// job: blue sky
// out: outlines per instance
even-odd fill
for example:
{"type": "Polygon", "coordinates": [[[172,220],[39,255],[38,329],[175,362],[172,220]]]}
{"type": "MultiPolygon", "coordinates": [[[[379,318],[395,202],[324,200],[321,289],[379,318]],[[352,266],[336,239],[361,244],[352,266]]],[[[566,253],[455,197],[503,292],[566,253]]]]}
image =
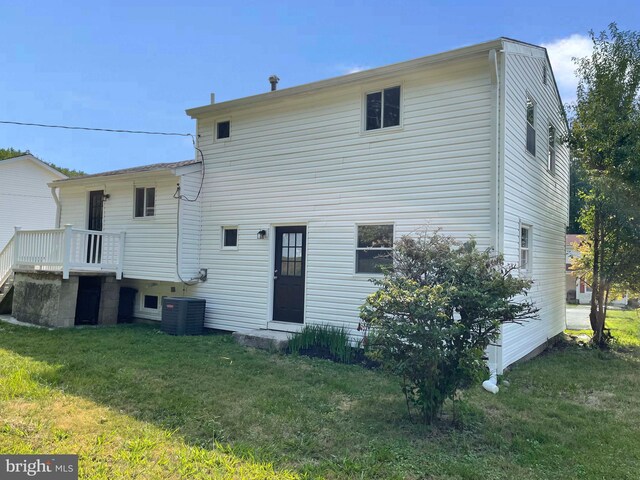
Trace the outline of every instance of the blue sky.
{"type": "MultiPolygon", "coordinates": [[[[217,102],[268,91],[268,75],[275,73],[281,78],[281,88],[344,74],[353,70],[385,65],[504,36],[548,46],[565,101],[570,100],[574,89],[570,56],[589,54],[588,30],[603,30],[613,20],[623,29],[640,30],[640,3],[636,0],[526,2],[420,1],[327,1],[255,2],[213,1],[109,1],[101,2],[0,0],[0,22],[3,38],[0,55],[0,120],[193,133],[195,123],[184,114],[184,109],[209,103],[209,94],[215,91],[217,102]]],[[[27,149],[44,160],[91,173],[137,165],[194,158],[189,139],[177,137],[157,137],[71,131],[0,125],[0,146],[27,149]]]]}

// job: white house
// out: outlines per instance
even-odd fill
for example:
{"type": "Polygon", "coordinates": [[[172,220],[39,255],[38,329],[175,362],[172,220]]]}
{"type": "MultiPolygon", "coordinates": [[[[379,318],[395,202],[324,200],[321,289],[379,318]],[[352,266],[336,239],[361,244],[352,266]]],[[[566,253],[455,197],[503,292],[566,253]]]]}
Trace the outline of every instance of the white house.
{"type": "MultiPolygon", "coordinates": [[[[341,325],[356,331],[359,305],[374,288],[369,279],[378,274],[380,255],[390,248],[394,240],[428,224],[463,240],[473,235],[481,247],[493,247],[535,281],[531,294],[541,308],[541,320],[503,328],[501,345],[490,352],[492,367],[499,371],[540,348],[564,329],[564,233],[568,218],[569,154],[560,138],[568,131],[562,105],[545,48],[503,38],[493,41],[340,77],[187,110],[196,123],[198,145],[196,160],[188,164],[119,172],[55,182],[61,202],[60,225],[73,224],[58,236],[68,238],[62,277],[85,271],[113,272],[123,285],[137,288],[136,315],[159,320],[162,295],[195,295],[207,299],[206,327],[237,331],[264,329],[293,331],[305,324],[341,325]],[[101,233],[92,233],[96,207],[101,195],[101,233]],[[107,243],[98,248],[92,234],[107,243]]],[[[25,260],[20,266],[38,266],[25,260]]]]}
{"type": "Polygon", "coordinates": [[[0,191],[0,251],[13,236],[15,226],[27,229],[45,229],[54,227],[56,220],[56,204],[47,183],[68,177],[46,164],[30,154],[26,154],[16,157],[0,161],[0,177],[2,184],[0,191]]]}

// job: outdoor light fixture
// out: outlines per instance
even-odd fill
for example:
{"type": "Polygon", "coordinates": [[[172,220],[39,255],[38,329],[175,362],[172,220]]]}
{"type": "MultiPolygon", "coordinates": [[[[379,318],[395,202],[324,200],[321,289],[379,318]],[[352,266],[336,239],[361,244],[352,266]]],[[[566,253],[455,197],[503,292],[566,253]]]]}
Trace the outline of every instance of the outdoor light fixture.
{"type": "Polygon", "coordinates": [[[264,239],[267,237],[267,233],[266,230],[262,229],[257,232],[257,239],[264,239]]]}
{"type": "Polygon", "coordinates": [[[110,194],[103,194],[103,201],[107,201],[110,197],[110,194]]]}

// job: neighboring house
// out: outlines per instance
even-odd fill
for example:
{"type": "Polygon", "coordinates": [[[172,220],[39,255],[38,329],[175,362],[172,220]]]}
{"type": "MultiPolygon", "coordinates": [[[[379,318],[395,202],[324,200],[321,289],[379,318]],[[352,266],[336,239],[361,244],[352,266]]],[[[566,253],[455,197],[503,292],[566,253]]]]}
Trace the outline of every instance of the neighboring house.
{"type": "MultiPolygon", "coordinates": [[[[91,280],[81,281],[83,272],[112,274],[102,281],[102,299],[112,297],[118,284],[137,289],[136,315],[159,320],[162,295],[189,295],[207,299],[206,326],[226,330],[269,329],[294,332],[304,324],[327,324],[347,327],[355,337],[360,306],[375,287],[369,280],[377,275],[394,240],[428,225],[463,240],[473,235],[481,248],[493,247],[520,268],[515,273],[535,280],[530,294],[540,307],[540,320],[503,327],[501,345],[490,350],[491,367],[501,372],[505,367],[539,349],[564,329],[564,233],[568,218],[569,154],[561,139],[568,129],[546,49],[504,38],[490,42],[341,77],[188,110],[188,114],[197,121],[198,162],[118,172],[56,182],[61,202],[61,225],[74,224],[58,234],[67,246],[58,288],[61,293],[79,277],[74,291],[90,288],[91,280]]],[[[40,277],[23,270],[21,292],[40,277]]],[[[99,321],[111,318],[100,299],[99,321]]],[[[39,266],[24,260],[17,269],[39,266]]],[[[67,311],[67,324],[73,324],[72,314],[67,311]]]]}
{"type": "MultiPolygon", "coordinates": [[[[579,258],[581,255],[578,249],[584,238],[584,235],[574,234],[566,234],[566,299],[568,303],[574,303],[586,305],[591,302],[592,291],[591,286],[585,279],[576,274],[572,269],[572,264],[573,258],[579,258]]],[[[610,303],[611,305],[624,306],[628,304],[629,299],[628,294],[622,297],[613,299],[610,303]]]]}
{"type": "Polygon", "coordinates": [[[0,191],[0,252],[13,235],[15,227],[20,227],[26,229],[45,229],[54,227],[56,220],[56,204],[48,185],[51,181],[67,178],[65,175],[46,164],[30,154],[26,154],[6,160],[0,160],[0,177],[2,184],[0,191]]]}

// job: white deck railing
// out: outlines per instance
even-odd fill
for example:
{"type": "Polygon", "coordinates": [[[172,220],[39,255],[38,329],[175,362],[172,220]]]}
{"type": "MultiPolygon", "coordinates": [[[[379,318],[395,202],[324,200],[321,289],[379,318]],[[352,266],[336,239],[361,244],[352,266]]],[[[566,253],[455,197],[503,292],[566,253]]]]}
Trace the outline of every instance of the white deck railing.
{"type": "Polygon", "coordinates": [[[13,248],[14,244],[13,237],[5,246],[0,253],[0,286],[2,286],[9,277],[11,275],[14,258],[14,250],[13,248]]]}
{"type": "Polygon", "coordinates": [[[0,254],[0,284],[4,281],[2,277],[5,270],[7,278],[13,268],[31,268],[35,270],[59,270],[63,272],[63,278],[68,280],[70,271],[98,271],[115,272],[116,278],[121,279],[124,253],[125,232],[113,233],[76,229],[69,225],[62,229],[38,230],[23,230],[17,229],[12,240],[0,254]],[[8,248],[11,252],[7,253],[8,248]]]}

